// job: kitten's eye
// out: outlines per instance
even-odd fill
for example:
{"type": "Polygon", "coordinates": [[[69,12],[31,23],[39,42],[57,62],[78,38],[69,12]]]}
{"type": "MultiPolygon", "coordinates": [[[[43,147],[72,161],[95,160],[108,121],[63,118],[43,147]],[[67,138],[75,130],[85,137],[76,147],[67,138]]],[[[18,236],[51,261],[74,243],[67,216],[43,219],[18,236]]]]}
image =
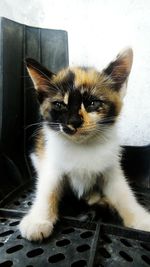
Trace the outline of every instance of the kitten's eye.
{"type": "Polygon", "coordinates": [[[96,101],[92,101],[90,105],[90,106],[94,107],[96,105],[96,101]]]}
{"type": "Polygon", "coordinates": [[[54,101],[56,102],[51,103],[53,104],[53,108],[58,111],[64,110],[68,109],[67,108],[64,102],[54,101]]]}
{"type": "Polygon", "coordinates": [[[100,100],[94,100],[90,102],[88,106],[88,111],[95,111],[102,105],[102,101],[100,100]]]}

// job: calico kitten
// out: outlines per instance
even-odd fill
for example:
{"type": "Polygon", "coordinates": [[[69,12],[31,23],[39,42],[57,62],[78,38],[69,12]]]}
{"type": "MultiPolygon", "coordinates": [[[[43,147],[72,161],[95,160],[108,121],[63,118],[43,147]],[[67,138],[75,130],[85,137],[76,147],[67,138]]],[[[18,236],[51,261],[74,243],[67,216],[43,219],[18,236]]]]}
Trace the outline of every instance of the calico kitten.
{"type": "Polygon", "coordinates": [[[32,161],[37,173],[37,182],[36,197],[32,207],[28,213],[22,220],[20,224],[21,235],[29,240],[40,240],[47,237],[52,233],[53,227],[58,218],[58,202],[61,201],[61,193],[66,180],[68,181],[79,198],[83,197],[91,204],[99,203],[103,200],[100,193],[92,193],[92,189],[97,181],[102,187],[104,199],[111,204],[119,213],[123,220],[125,226],[143,230],[150,231],[150,215],[143,207],[139,205],[124,175],[120,165],[120,149],[117,136],[117,121],[122,105],[122,100],[124,96],[129,74],[132,66],[133,54],[132,49],[129,48],[124,51],[107,67],[101,73],[92,68],[80,68],[82,67],[64,69],[55,74],[48,70],[33,59],[27,59],[27,68],[35,87],[40,104],[40,108],[43,119],[43,126],[36,141],[35,151],[31,155],[32,161]]]}

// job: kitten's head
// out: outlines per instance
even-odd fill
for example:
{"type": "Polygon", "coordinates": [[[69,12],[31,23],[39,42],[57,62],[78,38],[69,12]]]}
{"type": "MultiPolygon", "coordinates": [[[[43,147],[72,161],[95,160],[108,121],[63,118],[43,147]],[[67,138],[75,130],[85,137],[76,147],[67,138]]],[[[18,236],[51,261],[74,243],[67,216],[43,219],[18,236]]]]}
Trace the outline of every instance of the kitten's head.
{"type": "Polygon", "coordinates": [[[32,59],[26,59],[27,68],[33,82],[34,86],[37,91],[38,97],[40,104],[40,109],[43,116],[44,120],[50,128],[62,134],[76,142],[82,142],[95,136],[103,136],[105,132],[109,130],[116,121],[121,109],[123,98],[127,84],[129,74],[132,66],[133,54],[132,49],[129,48],[120,53],[115,60],[108,65],[103,71],[99,72],[93,68],[75,67],[77,68],[67,68],[60,71],[56,74],[53,73],[44,67],[36,61],[32,59]]]}

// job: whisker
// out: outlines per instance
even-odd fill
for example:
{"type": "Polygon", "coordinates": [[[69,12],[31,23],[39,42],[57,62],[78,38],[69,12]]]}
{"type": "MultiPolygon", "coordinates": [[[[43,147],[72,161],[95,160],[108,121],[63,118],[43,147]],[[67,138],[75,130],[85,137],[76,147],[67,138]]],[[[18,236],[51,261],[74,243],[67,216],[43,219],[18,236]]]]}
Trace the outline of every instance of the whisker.
{"type": "Polygon", "coordinates": [[[39,128],[37,129],[33,132],[31,136],[29,136],[28,141],[33,138],[36,137],[37,137],[37,136],[40,132],[41,128],[39,128]]]}
{"type": "Polygon", "coordinates": [[[44,122],[36,122],[38,123],[34,123],[26,126],[25,129],[26,130],[31,127],[34,126],[42,126],[46,123],[44,122]]]}

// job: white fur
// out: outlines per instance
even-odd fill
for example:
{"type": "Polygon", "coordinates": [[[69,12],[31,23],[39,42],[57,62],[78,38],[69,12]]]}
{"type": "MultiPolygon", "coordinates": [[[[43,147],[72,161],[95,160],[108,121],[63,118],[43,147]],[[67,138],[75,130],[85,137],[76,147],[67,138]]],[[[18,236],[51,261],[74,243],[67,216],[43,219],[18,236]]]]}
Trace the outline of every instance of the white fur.
{"type": "Polygon", "coordinates": [[[146,210],[138,204],[121,170],[119,160],[120,148],[117,142],[116,124],[105,133],[105,139],[99,139],[94,143],[74,143],[61,133],[57,133],[51,130],[46,125],[44,130],[46,142],[44,154],[42,159],[33,154],[31,156],[33,164],[38,173],[36,199],[28,215],[24,217],[20,225],[21,234],[28,239],[33,240],[41,239],[42,237],[47,237],[51,232],[54,224],[57,218],[52,219],[49,211],[50,207],[49,198],[50,193],[54,191],[65,174],[69,175],[70,183],[77,194],[80,197],[94,185],[97,174],[101,174],[105,177],[104,192],[109,201],[118,211],[123,219],[126,226],[132,227],[144,230],[150,230],[150,216],[146,210]],[[132,221],[128,219],[133,216],[132,221]]]}
{"type": "MultiPolygon", "coordinates": [[[[51,164],[51,169],[55,169],[61,173],[60,178],[65,174],[69,174],[71,185],[72,183],[73,188],[77,193],[80,198],[84,192],[85,192],[91,188],[95,182],[96,175],[99,173],[103,173],[107,168],[113,166],[117,162],[119,157],[120,148],[117,142],[116,133],[116,129],[117,128],[113,127],[107,131],[106,140],[100,139],[93,143],[75,143],[68,139],[64,135],[58,134],[46,127],[45,126],[45,131],[47,143],[45,149],[45,156],[43,159],[42,164],[50,166],[51,164]]],[[[38,161],[40,162],[34,167],[38,170],[38,169],[42,161],[38,161]]],[[[53,177],[50,178],[50,180],[52,179],[51,183],[53,183],[53,177]]],[[[41,172],[40,176],[44,175],[41,172]]],[[[33,154],[32,158],[36,156],[33,154]]]]}

